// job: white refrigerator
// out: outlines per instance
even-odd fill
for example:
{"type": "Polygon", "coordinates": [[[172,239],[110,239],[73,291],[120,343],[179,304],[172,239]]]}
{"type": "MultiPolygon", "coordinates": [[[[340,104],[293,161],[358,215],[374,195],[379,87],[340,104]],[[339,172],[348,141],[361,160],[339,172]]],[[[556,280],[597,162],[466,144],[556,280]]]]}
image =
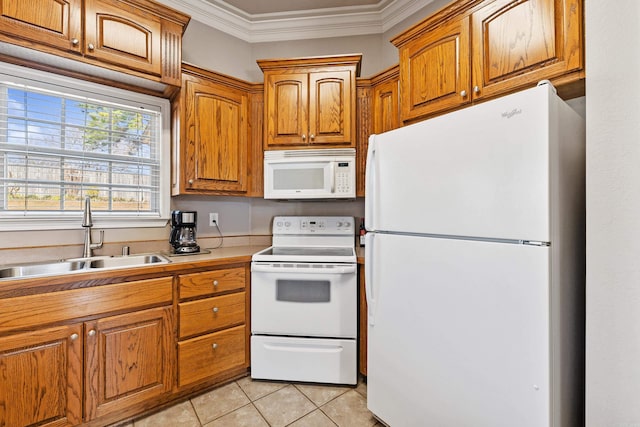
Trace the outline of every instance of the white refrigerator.
{"type": "Polygon", "coordinates": [[[368,407],[383,423],[395,427],[427,426],[442,427],[573,427],[583,423],[584,363],[585,210],[584,205],[584,120],[556,95],[552,85],[543,85],[369,138],[366,174],[365,220],[367,232],[365,250],[366,299],[368,304],[368,407]]]}

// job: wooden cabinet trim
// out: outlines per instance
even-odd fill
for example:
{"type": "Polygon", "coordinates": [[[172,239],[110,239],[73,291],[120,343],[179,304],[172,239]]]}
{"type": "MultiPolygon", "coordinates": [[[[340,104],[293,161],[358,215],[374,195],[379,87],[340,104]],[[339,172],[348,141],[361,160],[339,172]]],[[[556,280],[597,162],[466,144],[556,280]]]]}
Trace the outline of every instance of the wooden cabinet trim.
{"type": "Polygon", "coordinates": [[[299,70],[303,69],[308,72],[320,70],[326,67],[331,67],[338,70],[340,66],[345,66],[349,67],[356,66],[356,76],[359,76],[362,54],[358,53],[356,54],[350,54],[325,56],[270,59],[261,59],[257,60],[258,65],[263,71],[270,70],[279,70],[279,72],[285,72],[289,71],[293,68],[299,70]]]}

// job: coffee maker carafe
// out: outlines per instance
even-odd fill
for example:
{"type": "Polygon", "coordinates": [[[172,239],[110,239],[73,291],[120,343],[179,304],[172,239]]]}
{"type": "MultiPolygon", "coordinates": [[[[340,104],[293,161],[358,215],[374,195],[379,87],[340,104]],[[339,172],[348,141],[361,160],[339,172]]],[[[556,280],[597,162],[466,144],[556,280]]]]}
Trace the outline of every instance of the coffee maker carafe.
{"type": "Polygon", "coordinates": [[[172,247],[173,253],[178,254],[196,253],[200,251],[200,247],[197,245],[196,238],[196,230],[197,212],[193,211],[173,211],[171,217],[171,226],[170,243],[172,247]]]}

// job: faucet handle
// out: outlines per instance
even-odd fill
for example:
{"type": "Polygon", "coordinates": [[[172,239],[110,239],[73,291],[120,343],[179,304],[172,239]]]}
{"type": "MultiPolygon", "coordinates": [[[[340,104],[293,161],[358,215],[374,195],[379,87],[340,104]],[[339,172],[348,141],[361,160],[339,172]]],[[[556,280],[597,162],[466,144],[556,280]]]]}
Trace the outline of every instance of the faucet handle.
{"type": "Polygon", "coordinates": [[[99,242],[95,243],[91,243],[90,246],[91,249],[97,249],[102,248],[103,244],[104,232],[104,230],[100,230],[100,238],[99,242]]]}

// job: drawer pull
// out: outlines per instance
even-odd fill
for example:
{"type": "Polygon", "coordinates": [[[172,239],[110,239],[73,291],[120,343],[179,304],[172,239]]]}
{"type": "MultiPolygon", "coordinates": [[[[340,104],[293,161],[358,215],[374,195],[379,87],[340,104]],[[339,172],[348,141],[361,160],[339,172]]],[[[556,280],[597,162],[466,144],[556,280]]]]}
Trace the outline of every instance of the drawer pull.
{"type": "Polygon", "coordinates": [[[77,339],[78,339],[79,335],[77,333],[73,333],[70,337],[71,340],[74,341],[77,339]]]}
{"type": "Polygon", "coordinates": [[[213,309],[213,313],[218,313],[219,309],[218,307],[214,307],[213,309]]]}
{"type": "Polygon", "coordinates": [[[214,280],[213,282],[213,286],[216,287],[217,287],[219,283],[218,280],[214,280]]]}
{"type": "Polygon", "coordinates": [[[92,329],[92,331],[91,329],[88,333],[88,336],[92,337],[95,336],[96,332],[96,331],[92,329]]]}
{"type": "Polygon", "coordinates": [[[213,350],[216,350],[218,346],[218,345],[217,343],[213,343],[212,346],[213,350]]]}

